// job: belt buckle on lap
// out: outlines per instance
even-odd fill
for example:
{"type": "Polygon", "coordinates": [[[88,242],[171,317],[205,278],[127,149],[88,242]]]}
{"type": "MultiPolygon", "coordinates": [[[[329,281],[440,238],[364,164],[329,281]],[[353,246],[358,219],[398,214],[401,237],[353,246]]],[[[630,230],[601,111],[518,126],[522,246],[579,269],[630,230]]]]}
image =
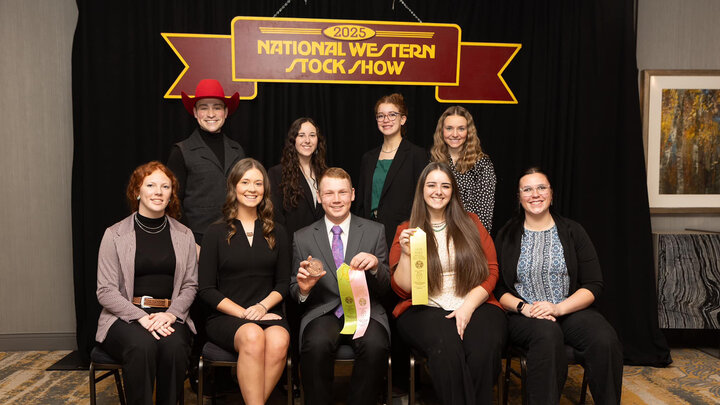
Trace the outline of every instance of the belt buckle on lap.
{"type": "Polygon", "coordinates": [[[153,297],[149,296],[142,296],[141,298],[140,307],[143,308],[151,308],[150,306],[146,305],[145,304],[145,300],[148,299],[153,299],[153,297]]]}

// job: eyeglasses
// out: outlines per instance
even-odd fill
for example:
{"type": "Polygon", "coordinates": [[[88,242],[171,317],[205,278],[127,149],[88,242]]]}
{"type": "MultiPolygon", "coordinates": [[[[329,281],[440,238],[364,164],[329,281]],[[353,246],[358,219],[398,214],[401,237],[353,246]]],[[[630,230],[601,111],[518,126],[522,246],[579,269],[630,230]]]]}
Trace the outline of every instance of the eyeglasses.
{"type": "Polygon", "coordinates": [[[376,120],[379,122],[383,122],[386,118],[390,121],[392,122],[396,120],[398,116],[403,115],[398,112],[390,112],[386,114],[380,113],[376,114],[376,120]]]}
{"type": "Polygon", "coordinates": [[[519,190],[522,196],[529,196],[534,194],[534,192],[536,192],[541,195],[545,195],[549,193],[551,188],[549,185],[543,184],[541,184],[534,187],[528,186],[524,187],[519,190]]]}

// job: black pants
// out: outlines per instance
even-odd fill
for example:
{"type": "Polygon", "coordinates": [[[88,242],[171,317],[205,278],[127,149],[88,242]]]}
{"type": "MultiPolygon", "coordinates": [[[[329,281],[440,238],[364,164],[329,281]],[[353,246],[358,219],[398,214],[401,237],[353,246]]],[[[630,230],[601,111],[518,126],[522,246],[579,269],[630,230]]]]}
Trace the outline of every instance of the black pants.
{"type": "Polygon", "coordinates": [[[456,328],[456,320],[445,318],[450,312],[439,308],[424,306],[412,306],[398,317],[398,329],[403,338],[415,349],[427,357],[429,369],[435,391],[445,405],[488,404],[493,403],[493,386],[501,370],[503,349],[505,345],[507,332],[505,315],[499,307],[489,304],[483,304],[475,310],[461,340],[456,328]]]}
{"type": "Polygon", "coordinates": [[[180,393],[183,387],[190,352],[191,332],[186,324],[175,323],[171,326],[176,330],[170,335],[157,340],[144,328],[137,322],[127,323],[119,318],[111,326],[105,339],[101,346],[109,354],[122,363],[122,368],[124,383],[128,404],[152,404],[154,383],[157,378],[157,404],[177,404],[180,393]]]}
{"type": "Polygon", "coordinates": [[[374,405],[383,389],[383,379],[387,372],[387,360],[390,347],[389,337],[385,328],[372,318],[363,337],[353,340],[351,335],[340,335],[344,320],[337,318],[332,312],[315,319],[308,324],[303,332],[300,363],[303,385],[307,405],[326,405],[334,403],[332,386],[335,355],[339,344],[350,344],[353,348],[355,355],[347,405],[374,405]]]}
{"type": "Polygon", "coordinates": [[[557,319],[557,322],[530,318],[512,312],[507,319],[510,339],[514,344],[527,349],[527,383],[526,390],[529,404],[545,404],[558,403],[567,377],[567,361],[564,348],[565,344],[572,346],[583,360],[583,365],[587,374],[591,393],[596,404],[620,404],[623,368],[623,356],[622,347],[613,328],[598,311],[592,308],[588,308],[557,319]]]}

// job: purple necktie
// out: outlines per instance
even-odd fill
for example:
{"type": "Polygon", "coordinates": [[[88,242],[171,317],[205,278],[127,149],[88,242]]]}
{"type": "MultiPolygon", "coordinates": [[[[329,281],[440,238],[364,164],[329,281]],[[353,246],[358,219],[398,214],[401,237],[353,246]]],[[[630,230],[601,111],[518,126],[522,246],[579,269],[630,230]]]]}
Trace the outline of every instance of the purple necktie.
{"type": "MultiPolygon", "coordinates": [[[[335,225],[330,229],[333,234],[332,247],[332,252],[334,261],[337,269],[341,266],[344,260],[343,249],[343,244],[340,235],[342,233],[342,229],[339,225],[335,225]]],[[[343,309],[341,303],[336,309],[334,313],[339,318],[343,316],[343,309]]]]}

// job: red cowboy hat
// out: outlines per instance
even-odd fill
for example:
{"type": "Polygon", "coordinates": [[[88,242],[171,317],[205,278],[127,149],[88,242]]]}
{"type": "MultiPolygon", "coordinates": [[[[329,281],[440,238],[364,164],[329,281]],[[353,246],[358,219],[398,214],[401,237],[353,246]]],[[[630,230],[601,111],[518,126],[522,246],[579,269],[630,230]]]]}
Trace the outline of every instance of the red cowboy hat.
{"type": "Polygon", "coordinates": [[[195,91],[194,97],[189,97],[185,92],[181,92],[182,100],[187,111],[192,115],[194,115],[193,109],[197,101],[203,98],[217,98],[223,100],[228,110],[228,116],[233,114],[239,104],[239,93],[235,92],[231,97],[226,97],[223,89],[219,81],[212,79],[203,79],[198,84],[195,91]]]}

